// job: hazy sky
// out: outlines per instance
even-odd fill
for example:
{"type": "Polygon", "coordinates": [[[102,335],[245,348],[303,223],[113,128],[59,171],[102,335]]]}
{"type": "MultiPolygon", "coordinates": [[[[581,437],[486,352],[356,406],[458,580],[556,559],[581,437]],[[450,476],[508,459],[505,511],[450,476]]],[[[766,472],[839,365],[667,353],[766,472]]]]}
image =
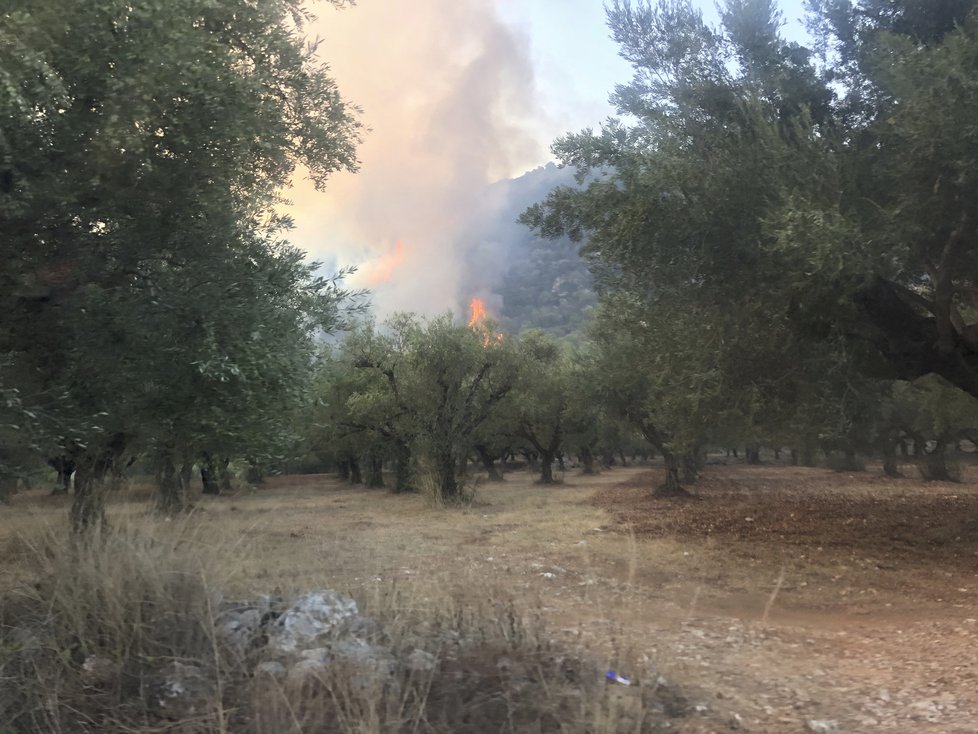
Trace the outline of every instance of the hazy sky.
{"type": "MultiPolygon", "coordinates": [[[[323,4],[310,34],[324,39],[320,49],[345,97],[363,108],[362,119],[367,128],[360,151],[360,173],[335,175],[321,194],[300,180],[289,194],[297,227],[290,239],[330,267],[356,264],[361,268],[353,283],[373,289],[375,307],[382,316],[401,309],[432,313],[458,308],[456,286],[462,269],[459,242],[468,215],[487,206],[485,184],[497,179],[514,176],[550,161],[549,145],[555,136],[598,124],[614,111],[606,101],[615,84],[628,80],[631,72],[607,34],[602,0],[358,0],[356,6],[338,12],[323,4]]],[[[781,0],[789,37],[801,36],[801,0],[781,0]]],[[[712,0],[700,1],[708,18],[716,18],[712,0]]]]}

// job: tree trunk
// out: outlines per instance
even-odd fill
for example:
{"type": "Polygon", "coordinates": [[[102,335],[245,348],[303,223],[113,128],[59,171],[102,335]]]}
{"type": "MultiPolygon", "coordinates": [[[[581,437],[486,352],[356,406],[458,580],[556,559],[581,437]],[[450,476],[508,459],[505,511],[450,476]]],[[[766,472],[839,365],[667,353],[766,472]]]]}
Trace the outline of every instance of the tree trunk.
{"type": "Polygon", "coordinates": [[[232,473],[230,469],[230,458],[224,458],[219,465],[219,485],[221,491],[232,491],[232,473]]]}
{"type": "Polygon", "coordinates": [[[200,467],[200,473],[202,485],[202,493],[206,495],[220,495],[221,491],[221,487],[218,481],[217,474],[214,464],[213,458],[209,453],[204,453],[202,459],[200,467]]]}
{"type": "Polygon", "coordinates": [[[18,480],[12,476],[2,476],[0,479],[0,503],[5,504],[10,504],[10,497],[16,493],[18,488],[18,480]]]}
{"type": "Polygon", "coordinates": [[[889,477],[897,477],[901,476],[896,458],[896,445],[894,441],[889,440],[885,440],[883,444],[883,470],[885,475],[889,477]]]}
{"type": "Polygon", "coordinates": [[[623,449],[619,449],[619,450],[618,454],[621,461],[621,463],[623,467],[627,467],[628,465],[623,449]]]}
{"type": "Polygon", "coordinates": [[[411,482],[411,451],[409,446],[405,444],[398,444],[395,448],[395,458],[394,463],[395,483],[393,491],[398,494],[406,492],[412,491],[411,482]]]}
{"type": "Polygon", "coordinates": [[[760,447],[756,446],[749,446],[745,449],[746,461],[748,465],[761,465],[760,451],[760,447]]]}
{"type": "Polygon", "coordinates": [[[586,475],[593,475],[596,473],[595,464],[595,458],[590,446],[585,445],[581,447],[579,454],[582,465],[582,473],[586,475]]]}
{"type": "Polygon", "coordinates": [[[499,482],[504,481],[503,475],[499,471],[495,463],[497,457],[493,456],[483,444],[475,447],[485,470],[488,475],[488,481],[493,482],[499,482]]]}
{"type": "Polygon", "coordinates": [[[367,464],[367,486],[371,488],[379,488],[384,487],[383,470],[383,459],[379,457],[369,457],[367,464]]]}
{"type": "Polygon", "coordinates": [[[695,451],[690,451],[683,454],[681,460],[682,482],[688,484],[694,484],[698,479],[698,474],[700,467],[699,459],[695,451]]]}
{"type": "Polygon", "coordinates": [[[62,455],[53,459],[49,459],[47,463],[57,471],[57,485],[52,494],[68,494],[71,487],[71,480],[76,468],[75,461],[67,456],[62,455]]]}
{"type": "Polygon", "coordinates": [[[130,458],[128,462],[124,464],[120,461],[114,462],[110,470],[111,478],[109,485],[109,489],[115,491],[124,487],[128,476],[128,469],[136,462],[137,458],[136,456],[130,458]]]}
{"type": "Polygon", "coordinates": [[[70,513],[70,518],[72,529],[75,533],[81,533],[106,524],[105,503],[105,489],[95,461],[84,457],[77,462],[75,477],[75,491],[70,513]]]}
{"type": "Polygon", "coordinates": [[[353,459],[349,460],[350,472],[349,480],[351,484],[362,484],[363,480],[360,465],[358,459],[353,459]]]}
{"type": "Polygon", "coordinates": [[[183,461],[178,472],[175,462],[175,457],[173,448],[163,449],[160,461],[159,483],[157,498],[157,510],[168,515],[174,515],[184,511],[189,508],[188,489],[192,465],[188,466],[188,462],[183,461]]]}
{"type": "Polygon", "coordinates": [[[946,442],[942,440],[938,440],[935,444],[934,448],[929,452],[924,451],[924,461],[920,465],[919,470],[922,477],[925,481],[945,481],[954,482],[958,481],[958,477],[951,470],[946,461],[946,442]]]}
{"type": "Polygon", "coordinates": [[[264,484],[264,468],[262,464],[258,462],[250,462],[245,476],[246,480],[249,484],[256,485],[264,484]]]}
{"type": "Polygon", "coordinates": [[[194,460],[191,452],[184,452],[183,459],[179,475],[185,497],[187,498],[187,506],[190,506],[189,495],[193,472],[194,460]]]}
{"type": "Polygon", "coordinates": [[[794,448],[790,448],[790,466],[799,466],[799,452],[794,448]]]}
{"type": "Polygon", "coordinates": [[[116,433],[101,452],[94,455],[87,453],[75,459],[75,492],[70,514],[72,530],[78,534],[97,526],[107,525],[105,510],[105,476],[124,453],[128,439],[124,434],[116,433]]]}
{"type": "Polygon", "coordinates": [[[671,452],[663,451],[666,473],[664,482],[660,487],[655,490],[654,495],[658,497],[670,497],[687,496],[688,492],[682,488],[679,475],[680,469],[680,463],[676,456],[671,452]]]}
{"type": "Polygon", "coordinates": [[[339,460],[337,463],[337,474],[339,478],[346,481],[350,480],[351,469],[349,460],[339,460]]]}
{"type": "Polygon", "coordinates": [[[554,453],[549,451],[542,451],[540,455],[541,462],[540,465],[540,478],[537,483],[544,484],[555,484],[553,472],[554,453]]]}
{"type": "Polygon", "coordinates": [[[460,497],[460,487],[458,481],[456,456],[450,451],[439,452],[436,458],[436,468],[439,490],[439,499],[444,502],[454,502],[460,497]]]}

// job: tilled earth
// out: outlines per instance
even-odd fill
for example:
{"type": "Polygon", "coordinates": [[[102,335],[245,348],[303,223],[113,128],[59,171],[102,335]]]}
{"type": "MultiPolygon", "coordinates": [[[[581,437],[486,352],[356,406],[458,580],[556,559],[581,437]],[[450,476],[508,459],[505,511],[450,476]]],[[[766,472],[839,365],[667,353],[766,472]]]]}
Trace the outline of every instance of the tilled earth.
{"type": "Polygon", "coordinates": [[[683,626],[661,637],[659,657],[676,665],[677,675],[711,686],[748,712],[753,731],[926,732],[978,732],[978,492],[973,484],[922,484],[916,481],[797,468],[731,466],[707,470],[689,499],[655,499],[649,491],[659,476],[651,471],[601,491],[591,501],[614,514],[617,530],[626,529],[639,538],[687,539],[691,544],[708,544],[715,572],[701,577],[700,609],[689,614],[683,626]],[[740,593],[757,574],[772,579],[766,599],[740,593]]]}

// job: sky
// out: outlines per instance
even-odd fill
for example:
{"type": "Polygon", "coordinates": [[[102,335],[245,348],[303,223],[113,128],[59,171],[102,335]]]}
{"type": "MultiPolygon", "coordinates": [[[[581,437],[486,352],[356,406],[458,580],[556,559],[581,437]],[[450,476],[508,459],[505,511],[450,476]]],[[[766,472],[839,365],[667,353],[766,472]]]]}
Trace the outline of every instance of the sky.
{"type": "MultiPolygon", "coordinates": [[[[365,130],[358,173],[335,173],[323,192],[316,192],[300,171],[288,196],[296,226],[289,238],[327,269],[355,265],[360,269],[349,284],[370,289],[375,310],[381,318],[399,310],[430,314],[464,309],[457,287],[466,269],[466,225],[477,211],[484,215],[493,208],[488,183],[520,174],[551,161],[550,144],[560,134],[596,126],[615,112],[607,100],[616,83],[627,82],[631,74],[606,30],[602,0],[357,0],[355,6],[336,11],[324,2],[307,34],[323,39],[319,50],[346,99],[360,107],[365,130]]],[[[801,37],[801,0],[781,0],[787,37],[801,37]]],[[[717,18],[712,1],[698,0],[708,20],[717,18]]]]}

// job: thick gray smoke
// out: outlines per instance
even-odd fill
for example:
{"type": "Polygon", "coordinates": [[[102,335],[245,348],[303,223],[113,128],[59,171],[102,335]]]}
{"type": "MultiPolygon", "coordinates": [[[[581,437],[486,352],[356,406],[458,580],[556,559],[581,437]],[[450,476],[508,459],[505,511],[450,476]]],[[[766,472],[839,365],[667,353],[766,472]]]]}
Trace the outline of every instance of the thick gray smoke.
{"type": "Polygon", "coordinates": [[[310,34],[322,36],[321,55],[327,59],[344,95],[363,108],[363,121],[370,129],[360,150],[361,172],[335,176],[322,195],[300,182],[291,194],[298,227],[291,238],[314,258],[333,263],[360,265],[360,271],[352,284],[372,288],[375,309],[381,317],[400,310],[434,313],[463,309],[470,295],[489,294],[506,261],[508,234],[479,231],[478,222],[489,222],[504,209],[514,209],[505,190],[489,185],[546,158],[530,127],[541,115],[535,110],[533,77],[525,38],[499,20],[492,4],[482,0],[429,0],[415,4],[386,0],[360,0],[355,7],[338,13],[325,8],[310,34]]]}

